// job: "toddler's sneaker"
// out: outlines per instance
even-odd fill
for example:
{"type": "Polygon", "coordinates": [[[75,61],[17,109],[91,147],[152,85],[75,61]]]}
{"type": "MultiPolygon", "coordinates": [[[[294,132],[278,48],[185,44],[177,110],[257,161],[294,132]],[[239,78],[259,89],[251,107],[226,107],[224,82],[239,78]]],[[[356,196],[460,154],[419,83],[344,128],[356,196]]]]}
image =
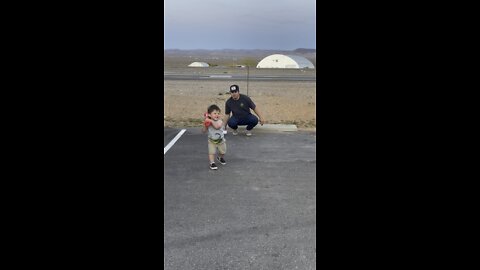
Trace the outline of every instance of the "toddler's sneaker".
{"type": "Polygon", "coordinates": [[[226,162],[223,157],[218,157],[217,155],[217,160],[223,165],[227,164],[226,163],[226,162]]]}
{"type": "Polygon", "coordinates": [[[252,136],[252,132],[250,130],[246,130],[246,136],[252,136]]]}
{"type": "Polygon", "coordinates": [[[219,169],[218,168],[215,163],[211,163],[210,165],[210,169],[215,170],[219,169]]]}
{"type": "Polygon", "coordinates": [[[232,133],[234,136],[238,135],[238,132],[235,128],[232,132],[232,133]]]}

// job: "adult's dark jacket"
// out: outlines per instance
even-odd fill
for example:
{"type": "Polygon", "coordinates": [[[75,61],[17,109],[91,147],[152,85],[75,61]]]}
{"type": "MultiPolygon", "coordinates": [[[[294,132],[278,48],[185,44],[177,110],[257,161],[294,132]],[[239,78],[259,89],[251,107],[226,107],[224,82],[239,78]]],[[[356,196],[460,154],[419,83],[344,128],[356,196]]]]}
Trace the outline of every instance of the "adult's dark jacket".
{"type": "Polygon", "coordinates": [[[226,101],[225,110],[225,114],[230,115],[231,111],[232,112],[234,117],[241,119],[251,114],[250,109],[254,110],[256,106],[252,100],[248,96],[241,94],[240,93],[239,99],[235,100],[231,97],[226,101]]]}

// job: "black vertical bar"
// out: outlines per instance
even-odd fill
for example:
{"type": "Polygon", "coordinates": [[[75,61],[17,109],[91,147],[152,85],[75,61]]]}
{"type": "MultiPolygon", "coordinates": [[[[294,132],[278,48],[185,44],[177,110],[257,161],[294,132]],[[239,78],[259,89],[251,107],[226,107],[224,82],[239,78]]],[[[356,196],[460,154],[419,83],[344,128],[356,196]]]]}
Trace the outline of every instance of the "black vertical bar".
{"type": "Polygon", "coordinates": [[[249,79],[249,67],[247,63],[247,95],[248,97],[248,93],[249,79]]]}

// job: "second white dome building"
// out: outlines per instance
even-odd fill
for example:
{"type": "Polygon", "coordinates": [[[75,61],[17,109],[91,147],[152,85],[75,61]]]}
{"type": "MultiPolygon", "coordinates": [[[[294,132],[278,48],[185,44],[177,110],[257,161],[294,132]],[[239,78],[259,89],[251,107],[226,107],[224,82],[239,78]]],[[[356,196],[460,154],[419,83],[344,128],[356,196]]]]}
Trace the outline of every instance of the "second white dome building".
{"type": "Polygon", "coordinates": [[[311,62],[303,56],[291,55],[274,54],[269,56],[268,56],[263,59],[257,64],[257,68],[290,68],[297,69],[306,68],[310,68],[314,69],[315,68],[312,62],[311,62]]]}

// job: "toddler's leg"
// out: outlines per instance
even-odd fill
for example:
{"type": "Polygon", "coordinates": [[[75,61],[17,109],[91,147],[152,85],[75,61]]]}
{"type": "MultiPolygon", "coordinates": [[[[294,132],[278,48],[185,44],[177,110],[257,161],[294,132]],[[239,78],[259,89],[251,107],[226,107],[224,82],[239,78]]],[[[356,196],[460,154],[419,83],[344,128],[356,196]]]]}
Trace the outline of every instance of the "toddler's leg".
{"type": "Polygon", "coordinates": [[[218,145],[218,155],[217,160],[223,165],[227,164],[226,163],[226,162],[223,157],[224,157],[224,156],[226,152],[226,143],[224,142],[218,145]]]}
{"type": "Polygon", "coordinates": [[[216,152],[216,145],[209,141],[208,142],[208,152],[209,162],[210,164],[214,163],[215,156],[216,152]]]}
{"type": "Polygon", "coordinates": [[[217,146],[218,148],[218,152],[220,157],[223,157],[225,154],[227,150],[226,142],[225,141],[223,142],[217,146]]]}
{"type": "Polygon", "coordinates": [[[215,146],[209,141],[208,147],[209,151],[209,164],[210,162],[209,168],[213,170],[217,170],[217,167],[214,161],[215,155],[215,146]]]}

